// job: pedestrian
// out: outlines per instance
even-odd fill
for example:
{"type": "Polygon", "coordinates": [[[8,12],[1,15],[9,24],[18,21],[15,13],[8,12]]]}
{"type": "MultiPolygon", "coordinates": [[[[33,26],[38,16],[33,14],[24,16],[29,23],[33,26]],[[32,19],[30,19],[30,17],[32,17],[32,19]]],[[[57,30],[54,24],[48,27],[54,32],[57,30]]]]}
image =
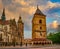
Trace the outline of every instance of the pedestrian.
{"type": "Polygon", "coordinates": [[[26,42],[26,46],[27,48],[27,44],[26,42]]]}

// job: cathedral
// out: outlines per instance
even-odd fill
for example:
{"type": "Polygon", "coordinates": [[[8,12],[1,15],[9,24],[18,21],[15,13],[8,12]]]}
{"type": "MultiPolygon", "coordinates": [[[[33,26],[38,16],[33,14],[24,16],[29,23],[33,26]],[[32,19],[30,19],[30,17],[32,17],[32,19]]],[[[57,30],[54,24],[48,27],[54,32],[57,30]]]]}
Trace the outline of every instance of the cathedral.
{"type": "Polygon", "coordinates": [[[22,19],[20,15],[19,18],[17,22],[16,23],[15,19],[6,20],[5,9],[4,7],[0,21],[0,36],[1,34],[0,38],[0,42],[7,43],[5,42],[10,43],[15,43],[13,42],[21,44],[20,43],[22,39],[23,42],[24,36],[24,22],[23,24],[22,19]]]}

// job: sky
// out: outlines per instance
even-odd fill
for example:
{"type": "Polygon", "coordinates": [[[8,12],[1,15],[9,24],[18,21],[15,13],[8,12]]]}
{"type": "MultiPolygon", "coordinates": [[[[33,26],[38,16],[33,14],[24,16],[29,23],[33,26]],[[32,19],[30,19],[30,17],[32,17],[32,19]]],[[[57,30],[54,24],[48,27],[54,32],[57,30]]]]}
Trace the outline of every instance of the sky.
{"type": "Polygon", "coordinates": [[[50,31],[54,32],[52,31],[55,31],[54,28],[55,30],[60,23],[60,0],[0,0],[0,16],[1,18],[3,8],[5,8],[6,19],[9,20],[10,19],[14,19],[15,17],[16,21],[19,19],[19,16],[23,17],[22,18],[23,23],[24,21],[24,37],[26,38],[30,38],[32,37],[31,33],[32,35],[32,19],[37,8],[37,4],[39,7],[39,8],[42,12],[43,13],[46,15],[46,21],[47,29],[48,33],[50,31]]]}

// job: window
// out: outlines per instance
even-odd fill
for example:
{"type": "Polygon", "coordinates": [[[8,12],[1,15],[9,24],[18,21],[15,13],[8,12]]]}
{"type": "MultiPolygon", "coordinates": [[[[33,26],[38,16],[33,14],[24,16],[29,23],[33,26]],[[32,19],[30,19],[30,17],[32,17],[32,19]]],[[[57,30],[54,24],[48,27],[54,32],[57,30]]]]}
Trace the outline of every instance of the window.
{"type": "Polygon", "coordinates": [[[42,20],[39,20],[39,23],[42,23],[42,20]]]}
{"type": "Polygon", "coordinates": [[[7,31],[7,26],[4,26],[4,30],[7,31]]]}
{"type": "Polygon", "coordinates": [[[42,36],[42,32],[40,32],[40,36],[42,36]]]}
{"type": "Polygon", "coordinates": [[[42,29],[42,27],[39,28],[42,29]]]}

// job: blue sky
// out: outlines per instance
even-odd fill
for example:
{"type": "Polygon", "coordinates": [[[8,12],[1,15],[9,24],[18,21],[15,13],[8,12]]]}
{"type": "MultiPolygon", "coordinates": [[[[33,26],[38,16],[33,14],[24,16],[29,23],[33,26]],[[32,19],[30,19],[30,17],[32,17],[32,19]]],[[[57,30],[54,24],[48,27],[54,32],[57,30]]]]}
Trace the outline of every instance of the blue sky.
{"type": "Polygon", "coordinates": [[[6,18],[7,20],[15,18],[16,20],[16,22],[19,18],[20,15],[22,18],[23,23],[24,21],[24,37],[27,38],[31,38],[32,37],[31,33],[32,35],[32,19],[37,7],[37,3],[39,6],[39,8],[46,16],[47,30],[49,29],[50,32],[52,28],[54,30],[56,25],[58,24],[59,26],[60,22],[60,0],[0,0],[0,16],[1,16],[3,8],[5,7],[6,11],[6,18]],[[55,25],[54,26],[54,24],[55,24],[55,25]]]}
{"type": "Polygon", "coordinates": [[[60,0],[49,0],[52,2],[60,2],[60,0]]]}

